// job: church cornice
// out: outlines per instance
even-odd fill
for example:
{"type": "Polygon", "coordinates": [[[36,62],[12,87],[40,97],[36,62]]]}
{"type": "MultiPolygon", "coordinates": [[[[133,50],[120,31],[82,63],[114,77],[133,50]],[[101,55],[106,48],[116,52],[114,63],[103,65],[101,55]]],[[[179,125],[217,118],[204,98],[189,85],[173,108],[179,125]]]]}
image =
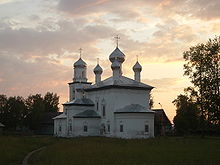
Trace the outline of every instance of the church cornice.
{"type": "Polygon", "coordinates": [[[156,112],[113,112],[116,114],[126,114],[133,113],[131,114],[137,113],[135,114],[140,113],[153,113],[154,114],[156,112]]]}
{"type": "Polygon", "coordinates": [[[85,82],[76,81],[68,83],[69,85],[78,83],[85,84],[92,84],[92,82],[85,82]]]}
{"type": "Polygon", "coordinates": [[[154,88],[152,87],[142,87],[132,86],[128,86],[114,85],[107,85],[109,86],[105,86],[93,88],[88,88],[84,90],[87,91],[97,91],[102,90],[115,88],[116,89],[128,89],[143,90],[150,90],[154,88]]]}

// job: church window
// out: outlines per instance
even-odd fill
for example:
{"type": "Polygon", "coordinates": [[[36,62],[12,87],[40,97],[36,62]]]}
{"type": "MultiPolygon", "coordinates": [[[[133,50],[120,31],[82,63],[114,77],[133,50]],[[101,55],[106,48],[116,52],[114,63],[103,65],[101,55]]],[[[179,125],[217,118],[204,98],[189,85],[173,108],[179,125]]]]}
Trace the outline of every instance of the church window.
{"type": "Polygon", "coordinates": [[[86,71],[82,71],[82,78],[85,78],[86,77],[85,72],[86,71]]]}
{"type": "Polygon", "coordinates": [[[145,124],[145,132],[149,132],[149,125],[145,124]]]}
{"type": "Polygon", "coordinates": [[[99,104],[97,100],[96,105],[96,110],[98,111],[99,108],[99,104]]]}
{"type": "Polygon", "coordinates": [[[84,132],[88,132],[88,126],[86,125],[85,124],[83,128],[84,132]]]}
{"type": "Polygon", "coordinates": [[[123,124],[120,124],[120,132],[123,132],[123,124]]]}
{"type": "Polygon", "coordinates": [[[103,105],[102,108],[102,114],[104,118],[106,114],[105,108],[105,105],[103,105]]]}
{"type": "Polygon", "coordinates": [[[108,124],[107,127],[107,131],[110,132],[110,124],[108,124]]]}
{"type": "Polygon", "coordinates": [[[72,131],[72,121],[73,120],[69,119],[69,131],[72,131]]]}
{"type": "Polygon", "coordinates": [[[82,94],[83,98],[85,98],[85,94],[86,95],[84,91],[82,94]]]}
{"type": "Polygon", "coordinates": [[[60,124],[59,126],[59,132],[63,131],[62,130],[62,128],[60,124]]]}

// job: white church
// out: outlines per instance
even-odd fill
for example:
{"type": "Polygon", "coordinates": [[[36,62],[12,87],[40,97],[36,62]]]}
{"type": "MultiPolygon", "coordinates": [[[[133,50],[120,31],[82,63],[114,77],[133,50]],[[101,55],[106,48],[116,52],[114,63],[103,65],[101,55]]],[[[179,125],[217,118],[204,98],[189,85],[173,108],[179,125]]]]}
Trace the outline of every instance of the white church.
{"type": "Polygon", "coordinates": [[[69,85],[69,101],[63,104],[63,112],[61,115],[54,117],[54,135],[60,137],[96,136],[100,136],[124,138],[150,138],[154,137],[154,111],[150,110],[149,104],[150,92],[153,88],[152,86],[145,84],[141,82],[141,75],[142,67],[137,60],[136,64],[133,67],[134,75],[134,79],[123,76],[122,65],[125,60],[125,55],[117,46],[114,51],[110,54],[109,59],[111,62],[112,76],[102,81],[102,76],[103,70],[99,64],[94,68],[95,80],[94,84],[87,82],[87,65],[81,57],[74,64],[74,72],[73,81],[69,85]]]}

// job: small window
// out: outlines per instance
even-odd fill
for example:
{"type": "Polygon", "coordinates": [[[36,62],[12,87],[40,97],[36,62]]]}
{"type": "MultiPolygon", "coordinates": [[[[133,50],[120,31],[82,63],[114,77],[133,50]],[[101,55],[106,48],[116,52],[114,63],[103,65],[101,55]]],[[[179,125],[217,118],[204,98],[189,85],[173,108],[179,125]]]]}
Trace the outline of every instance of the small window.
{"type": "Polygon", "coordinates": [[[83,128],[84,132],[88,132],[88,126],[86,125],[85,124],[83,128]]]}
{"type": "Polygon", "coordinates": [[[108,124],[107,127],[108,132],[110,132],[110,124],[108,124]]]}
{"type": "Polygon", "coordinates": [[[69,131],[72,131],[72,121],[73,120],[69,119],[69,131]]]}
{"type": "Polygon", "coordinates": [[[59,132],[63,131],[62,130],[61,125],[59,125],[59,132]]]}
{"type": "Polygon", "coordinates": [[[149,132],[149,125],[145,125],[145,132],[149,132]]]}
{"type": "Polygon", "coordinates": [[[120,127],[120,132],[123,132],[123,124],[121,124],[120,127]]]}
{"type": "Polygon", "coordinates": [[[104,104],[102,108],[102,112],[103,118],[106,114],[105,109],[105,105],[104,104]]]}
{"type": "Polygon", "coordinates": [[[99,104],[97,100],[96,105],[96,106],[97,112],[99,108],[99,104]]]}

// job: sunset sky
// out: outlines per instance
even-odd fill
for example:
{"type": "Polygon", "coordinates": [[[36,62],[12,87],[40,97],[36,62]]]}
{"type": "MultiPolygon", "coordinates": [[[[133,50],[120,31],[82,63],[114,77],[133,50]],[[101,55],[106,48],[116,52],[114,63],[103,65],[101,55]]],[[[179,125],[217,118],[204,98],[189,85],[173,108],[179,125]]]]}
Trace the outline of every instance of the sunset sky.
{"type": "Polygon", "coordinates": [[[123,74],[128,77],[133,78],[132,66],[136,63],[136,55],[139,55],[139,61],[143,67],[142,76],[143,82],[156,87],[153,91],[153,95],[155,103],[155,108],[160,108],[159,101],[171,120],[175,114],[175,108],[172,102],[178,94],[183,93],[183,89],[190,85],[189,80],[183,76],[183,67],[184,61],[181,54],[197,43],[206,42],[208,39],[220,34],[220,0],[100,0],[0,0],[0,94],[5,94],[8,96],[20,95],[26,97],[30,94],[34,94],[39,93],[44,94],[48,91],[57,93],[60,97],[60,104],[68,100],[68,87],[67,83],[71,82],[73,74],[73,63],[79,58],[79,48],[83,48],[82,57],[87,63],[88,67],[88,75],[89,81],[94,82],[94,75],[92,71],[96,64],[96,59],[99,58],[104,71],[102,79],[112,75],[109,58],[110,53],[115,49],[114,37],[117,33],[120,37],[119,46],[126,56],[126,60],[123,65],[123,74]]]}

